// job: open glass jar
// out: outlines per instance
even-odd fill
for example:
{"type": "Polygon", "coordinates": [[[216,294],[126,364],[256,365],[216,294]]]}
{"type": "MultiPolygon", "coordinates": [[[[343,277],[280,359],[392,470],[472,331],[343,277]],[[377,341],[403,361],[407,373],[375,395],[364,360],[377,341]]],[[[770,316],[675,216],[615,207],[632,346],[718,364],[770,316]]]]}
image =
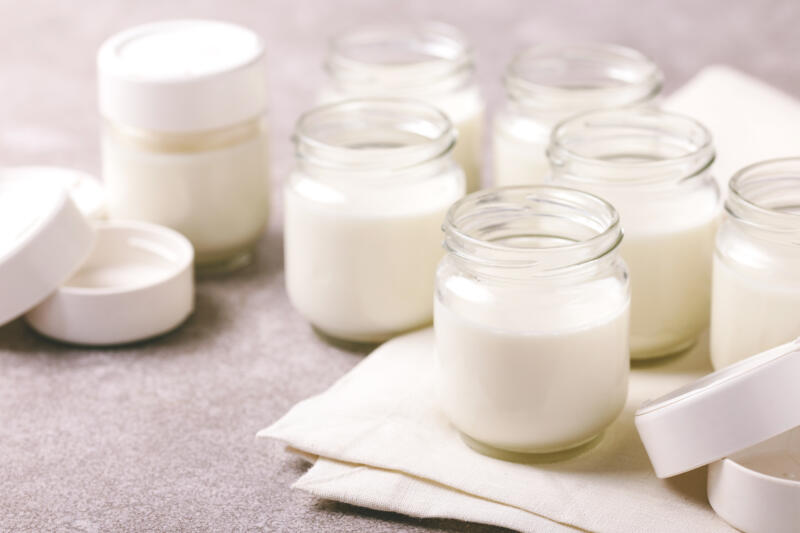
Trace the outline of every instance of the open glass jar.
{"type": "Polygon", "coordinates": [[[626,238],[619,251],[630,269],[632,290],[631,317],[631,354],[634,359],[652,358],[677,353],[692,345],[708,324],[710,307],[711,265],[713,245],[721,205],[718,187],[710,172],[715,153],[710,134],[705,127],[689,117],[649,108],[626,109],[589,112],[564,121],[554,130],[548,151],[554,183],[584,189],[604,198],[619,211],[626,238]]]}
{"type": "Polygon", "coordinates": [[[629,364],[629,294],[627,269],[616,251],[623,237],[615,208],[596,196],[572,189],[539,185],[491,189],[474,193],[452,205],[444,225],[446,254],[437,271],[434,320],[440,401],[447,416],[469,444],[484,452],[549,453],[573,448],[593,439],[618,416],[627,396],[629,364]]]}
{"type": "Polygon", "coordinates": [[[443,254],[440,244],[442,222],[449,206],[464,194],[464,173],[450,157],[456,136],[449,119],[436,108],[415,100],[351,100],[320,107],[300,116],[295,129],[296,167],[285,188],[285,269],[288,294],[295,308],[320,331],[334,338],[358,342],[378,342],[409,329],[430,323],[432,316],[432,298],[436,265],[443,254]]]}
{"type": "Polygon", "coordinates": [[[504,78],[508,105],[494,120],[493,153],[494,184],[498,186],[544,182],[549,169],[546,151],[554,125],[568,117],[588,110],[622,107],[652,102],[660,93],[663,77],[659,68],[649,59],[635,50],[610,44],[588,43],[561,45],[539,45],[528,48],[517,54],[507,68],[504,78]]]}
{"type": "Polygon", "coordinates": [[[785,158],[758,163],[742,169],[730,181],[725,217],[717,236],[714,259],[711,330],[711,357],[714,368],[718,369],[800,336],[800,158],[785,158]]]}
{"type": "Polygon", "coordinates": [[[457,29],[443,23],[425,23],[362,27],[342,34],[331,41],[325,65],[330,81],[319,96],[324,103],[353,98],[376,97],[400,97],[422,100],[442,110],[454,124],[458,139],[452,155],[465,171],[468,191],[478,190],[481,184],[481,162],[482,140],[485,106],[476,82],[473,52],[464,35],[457,29]]]}
{"type": "Polygon", "coordinates": [[[266,121],[266,71],[263,41],[251,30],[223,22],[196,20],[174,20],[138,26],[111,37],[98,51],[100,111],[103,117],[102,141],[103,173],[107,188],[109,216],[115,218],[144,220],[168,226],[184,234],[193,244],[197,266],[206,270],[229,270],[247,263],[268,219],[269,191],[266,121]]]}

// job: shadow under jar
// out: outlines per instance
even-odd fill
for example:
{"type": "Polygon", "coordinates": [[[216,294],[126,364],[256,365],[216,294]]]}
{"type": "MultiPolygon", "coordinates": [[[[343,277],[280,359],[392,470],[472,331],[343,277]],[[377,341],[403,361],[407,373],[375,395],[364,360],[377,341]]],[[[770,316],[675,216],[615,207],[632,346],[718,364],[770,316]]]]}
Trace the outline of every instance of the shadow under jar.
{"type": "Polygon", "coordinates": [[[495,185],[500,186],[544,182],[550,170],[546,152],[552,130],[557,123],[569,117],[588,110],[613,108],[652,103],[661,91],[663,76],[657,65],[638,51],[617,45],[594,43],[559,45],[537,45],[519,52],[507,67],[504,78],[507,101],[505,108],[495,117],[493,140],[493,172],[495,185]]]}
{"type": "Polygon", "coordinates": [[[465,172],[468,192],[481,187],[481,162],[483,126],[485,115],[485,105],[476,82],[473,51],[462,32],[446,24],[431,22],[422,23],[368,26],[358,28],[341,34],[331,41],[325,65],[330,81],[320,94],[321,102],[331,102],[354,98],[377,97],[400,97],[421,100],[440,109],[450,118],[459,136],[452,155],[465,172]]]}
{"type": "Polygon", "coordinates": [[[730,181],[725,217],[717,235],[714,259],[711,326],[711,357],[714,368],[719,369],[800,336],[800,158],[785,158],[758,163],[742,169],[730,181]]]}
{"type": "Polygon", "coordinates": [[[294,139],[296,146],[296,167],[285,188],[285,264],[287,291],[295,308],[319,330],[332,337],[353,342],[380,342],[397,334],[430,323],[435,270],[441,256],[441,225],[448,207],[464,194],[464,173],[450,157],[456,136],[448,118],[434,107],[414,100],[351,100],[321,107],[304,114],[297,122],[294,139]]]}
{"type": "Polygon", "coordinates": [[[196,20],[174,20],[138,26],[109,38],[98,51],[99,105],[103,120],[102,143],[103,174],[106,183],[110,218],[143,220],[167,226],[184,234],[195,248],[195,263],[203,271],[228,271],[247,264],[269,218],[269,191],[266,113],[266,71],[263,41],[251,30],[223,22],[196,20]]]}
{"type": "Polygon", "coordinates": [[[469,195],[451,207],[444,226],[446,255],[437,271],[434,321],[440,402],[450,421],[478,451],[506,458],[504,454],[546,454],[571,449],[593,440],[618,416],[626,401],[629,369],[629,291],[627,269],[616,251],[623,237],[617,213],[611,205],[596,196],[572,189],[539,185],[491,189],[469,195]]]}
{"type": "Polygon", "coordinates": [[[594,111],[564,121],[554,129],[548,153],[552,169],[552,183],[587,190],[609,201],[619,211],[626,238],[619,250],[630,270],[632,291],[631,314],[631,355],[633,359],[646,359],[678,353],[692,346],[708,324],[710,311],[711,271],[714,237],[721,209],[720,194],[710,170],[715,154],[710,134],[706,128],[691,118],[654,109],[637,108],[622,110],[594,111]]]}

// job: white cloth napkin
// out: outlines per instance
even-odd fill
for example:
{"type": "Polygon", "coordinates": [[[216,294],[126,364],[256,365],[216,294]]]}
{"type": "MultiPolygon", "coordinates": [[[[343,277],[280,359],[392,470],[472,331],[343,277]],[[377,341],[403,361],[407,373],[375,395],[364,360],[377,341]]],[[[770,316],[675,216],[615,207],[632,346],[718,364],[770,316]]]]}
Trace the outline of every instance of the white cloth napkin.
{"type": "MultiPolygon", "coordinates": [[[[451,518],[538,532],[581,530],[611,532],[734,531],[714,514],[706,500],[704,468],[666,481],[656,479],[634,428],[633,413],[643,400],[661,395],[710,371],[706,337],[688,353],[665,364],[635,368],[632,372],[629,397],[624,411],[595,447],[575,457],[551,464],[518,464],[485,457],[468,448],[438,409],[433,374],[433,336],[430,329],[401,336],[383,345],[323,394],[301,402],[258,436],[279,439],[315,463],[293,486],[321,497],[414,516],[451,518]]],[[[772,88],[726,67],[709,67],[667,101],[666,107],[695,116],[712,130],[718,149],[717,174],[722,186],[737,168],[757,160],[800,153],[800,104],[772,88]]]]}
{"type": "Polygon", "coordinates": [[[567,525],[591,531],[669,531],[688,530],[710,532],[731,530],[712,512],[705,499],[705,472],[701,470],[669,481],[656,480],[633,425],[633,412],[643,400],[669,391],[710,371],[705,338],[694,350],[666,364],[632,371],[629,399],[622,415],[607,431],[595,447],[571,459],[549,464],[520,464],[485,457],[466,446],[438,409],[433,374],[433,333],[428,329],[399,337],[381,346],[323,394],[304,401],[259,435],[279,439],[307,455],[320,457],[315,464],[294,486],[320,496],[357,505],[423,517],[438,516],[505,526],[524,531],[561,531],[567,525]]]}
{"type": "Polygon", "coordinates": [[[800,156],[800,102],[775,88],[729,67],[719,65],[705,68],[685,85],[669,97],[664,104],[665,108],[692,116],[710,129],[717,149],[717,158],[713,171],[723,190],[727,191],[727,182],[734,173],[745,166],[763,160],[781,157],[800,156]]]}

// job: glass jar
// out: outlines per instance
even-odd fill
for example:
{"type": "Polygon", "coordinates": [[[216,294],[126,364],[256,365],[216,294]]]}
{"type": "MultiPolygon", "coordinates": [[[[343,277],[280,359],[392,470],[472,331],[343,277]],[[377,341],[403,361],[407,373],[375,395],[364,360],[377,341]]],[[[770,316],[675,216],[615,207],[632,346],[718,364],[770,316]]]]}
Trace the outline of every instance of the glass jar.
{"type": "Polygon", "coordinates": [[[715,153],[710,134],[706,128],[689,117],[649,108],[632,108],[623,110],[593,111],[564,121],[554,130],[548,151],[554,183],[584,189],[609,201],[619,211],[626,238],[619,251],[630,269],[632,290],[631,317],[631,354],[634,359],[645,359],[677,353],[691,346],[708,325],[710,308],[711,262],[714,238],[721,207],[719,188],[710,172],[715,153]]]}
{"type": "Polygon", "coordinates": [[[457,29],[442,23],[427,22],[415,24],[362,27],[340,35],[331,41],[325,65],[330,81],[319,97],[324,103],[353,98],[376,97],[398,97],[419,99],[437,107],[448,115],[458,133],[458,140],[452,155],[466,173],[468,192],[481,187],[481,164],[482,140],[485,106],[476,82],[473,52],[464,35],[457,29]]]}
{"type": "Polygon", "coordinates": [[[618,416],[626,401],[629,369],[629,294],[627,269],[616,251],[623,237],[614,207],[594,195],[568,188],[534,185],[483,190],[465,197],[450,208],[444,226],[446,255],[437,269],[434,322],[440,402],[451,423],[464,435],[466,442],[482,452],[503,457],[505,453],[549,453],[572,448],[592,440],[618,416]]]}
{"type": "Polygon", "coordinates": [[[731,179],[724,220],[717,235],[714,259],[710,345],[712,365],[718,369],[800,336],[800,158],[787,158],[762,162],[744,168],[731,179]]]}
{"type": "Polygon", "coordinates": [[[431,323],[435,268],[442,255],[440,230],[447,208],[464,194],[464,174],[451,157],[456,135],[448,118],[434,107],[414,100],[351,100],[319,107],[300,117],[295,128],[296,166],[285,188],[285,270],[288,295],[295,308],[320,331],[334,338],[357,342],[380,342],[398,333],[431,323]]]}
{"type": "Polygon", "coordinates": [[[197,267],[206,270],[229,270],[247,263],[268,221],[269,201],[264,43],[249,29],[222,22],[195,20],[176,20],[138,26],[111,37],[98,51],[100,112],[103,117],[102,140],[103,171],[108,193],[108,209],[111,218],[139,219],[172,227],[187,236],[195,248],[197,267]]]}
{"type": "Polygon", "coordinates": [[[494,182],[496,186],[543,182],[550,169],[546,152],[553,126],[562,120],[584,111],[651,103],[659,95],[664,77],[657,65],[639,52],[625,47],[607,44],[589,43],[562,45],[537,45],[524,50],[517,54],[507,68],[504,79],[507,99],[506,108],[494,119],[493,168],[494,182]]]}

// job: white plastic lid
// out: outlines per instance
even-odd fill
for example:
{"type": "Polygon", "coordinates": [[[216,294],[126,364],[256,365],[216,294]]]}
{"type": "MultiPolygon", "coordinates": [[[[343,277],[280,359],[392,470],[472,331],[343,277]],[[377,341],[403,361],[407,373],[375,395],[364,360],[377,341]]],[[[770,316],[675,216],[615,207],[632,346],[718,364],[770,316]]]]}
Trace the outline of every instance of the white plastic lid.
{"type": "Polygon", "coordinates": [[[109,120],[138,128],[169,132],[204,131],[230,126],[256,117],[266,110],[266,71],[264,45],[258,35],[248,29],[226,22],[203,20],[172,20],[137,26],[110,37],[98,50],[99,104],[101,114],[109,120]]]}
{"type": "Polygon", "coordinates": [[[710,374],[693,383],[655,400],[645,402],[635,415],[636,426],[657,476],[661,478],[674,476],[713,462],[800,426],[800,387],[797,380],[800,375],[800,338],[710,374]]]}
{"type": "Polygon", "coordinates": [[[63,187],[41,187],[39,180],[22,180],[0,174],[0,325],[7,323],[41,302],[72,274],[89,254],[94,238],[93,230],[63,187]]]}
{"type": "Polygon", "coordinates": [[[106,215],[106,204],[105,193],[102,183],[87,173],[77,170],[68,168],[45,166],[22,166],[0,168],[0,177],[8,183],[8,180],[25,180],[31,182],[36,179],[37,186],[48,189],[66,189],[75,204],[86,217],[95,220],[104,219],[106,215]]]}

